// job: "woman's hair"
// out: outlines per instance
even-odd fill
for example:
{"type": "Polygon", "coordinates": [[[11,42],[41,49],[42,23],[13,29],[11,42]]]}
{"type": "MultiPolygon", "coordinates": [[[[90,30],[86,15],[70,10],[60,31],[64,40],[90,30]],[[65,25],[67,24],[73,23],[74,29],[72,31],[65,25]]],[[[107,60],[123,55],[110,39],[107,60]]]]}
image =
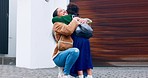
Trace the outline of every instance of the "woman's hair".
{"type": "Polygon", "coordinates": [[[74,15],[79,16],[79,8],[76,4],[72,3],[70,3],[67,7],[67,13],[70,14],[74,15]]]}
{"type": "Polygon", "coordinates": [[[53,13],[53,17],[58,16],[58,10],[57,12],[58,8],[57,8],[53,13]]]}

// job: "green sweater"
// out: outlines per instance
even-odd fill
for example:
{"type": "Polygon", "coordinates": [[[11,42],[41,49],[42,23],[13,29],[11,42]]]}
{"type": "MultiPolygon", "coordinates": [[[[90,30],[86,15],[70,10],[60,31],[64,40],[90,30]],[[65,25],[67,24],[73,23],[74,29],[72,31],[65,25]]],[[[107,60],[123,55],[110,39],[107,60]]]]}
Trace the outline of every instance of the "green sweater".
{"type": "Polygon", "coordinates": [[[68,25],[72,20],[72,15],[70,14],[68,15],[59,17],[57,16],[52,18],[52,23],[54,24],[56,22],[60,22],[64,23],[68,25]]]}

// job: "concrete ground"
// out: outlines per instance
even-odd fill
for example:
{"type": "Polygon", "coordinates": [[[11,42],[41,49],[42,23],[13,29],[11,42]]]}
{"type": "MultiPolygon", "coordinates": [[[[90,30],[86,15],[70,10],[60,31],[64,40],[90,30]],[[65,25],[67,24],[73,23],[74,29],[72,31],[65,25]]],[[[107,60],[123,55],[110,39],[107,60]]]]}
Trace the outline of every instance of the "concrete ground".
{"type": "MultiPolygon", "coordinates": [[[[0,65],[0,78],[57,78],[58,70],[58,68],[57,67],[53,68],[36,69],[32,69],[22,68],[15,67],[15,65],[0,65]]],[[[94,67],[93,72],[93,74],[94,78],[148,78],[148,67],[94,67]]]]}

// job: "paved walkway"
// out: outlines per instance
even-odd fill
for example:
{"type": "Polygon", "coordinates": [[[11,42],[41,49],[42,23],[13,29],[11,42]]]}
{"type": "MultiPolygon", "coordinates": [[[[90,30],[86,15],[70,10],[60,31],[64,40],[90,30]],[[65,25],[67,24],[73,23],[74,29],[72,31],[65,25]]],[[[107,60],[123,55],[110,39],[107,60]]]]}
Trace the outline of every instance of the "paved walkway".
{"type": "MultiPolygon", "coordinates": [[[[32,69],[20,68],[16,67],[13,65],[0,65],[0,78],[57,78],[58,69],[56,67],[54,68],[37,69],[32,69]]],[[[94,74],[94,78],[148,78],[148,67],[94,67],[93,74],[94,74]]]]}

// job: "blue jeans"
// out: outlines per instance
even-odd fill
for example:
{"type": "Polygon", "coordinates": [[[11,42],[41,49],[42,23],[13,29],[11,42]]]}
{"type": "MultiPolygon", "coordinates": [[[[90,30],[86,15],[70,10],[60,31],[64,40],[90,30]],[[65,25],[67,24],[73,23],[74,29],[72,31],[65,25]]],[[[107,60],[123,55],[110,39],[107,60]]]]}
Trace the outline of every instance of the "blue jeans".
{"type": "Polygon", "coordinates": [[[76,61],[79,56],[79,49],[75,48],[70,48],[64,51],[61,51],[53,60],[57,66],[62,67],[64,67],[64,73],[65,75],[69,75],[70,73],[70,71],[73,65],[76,61]]]}

